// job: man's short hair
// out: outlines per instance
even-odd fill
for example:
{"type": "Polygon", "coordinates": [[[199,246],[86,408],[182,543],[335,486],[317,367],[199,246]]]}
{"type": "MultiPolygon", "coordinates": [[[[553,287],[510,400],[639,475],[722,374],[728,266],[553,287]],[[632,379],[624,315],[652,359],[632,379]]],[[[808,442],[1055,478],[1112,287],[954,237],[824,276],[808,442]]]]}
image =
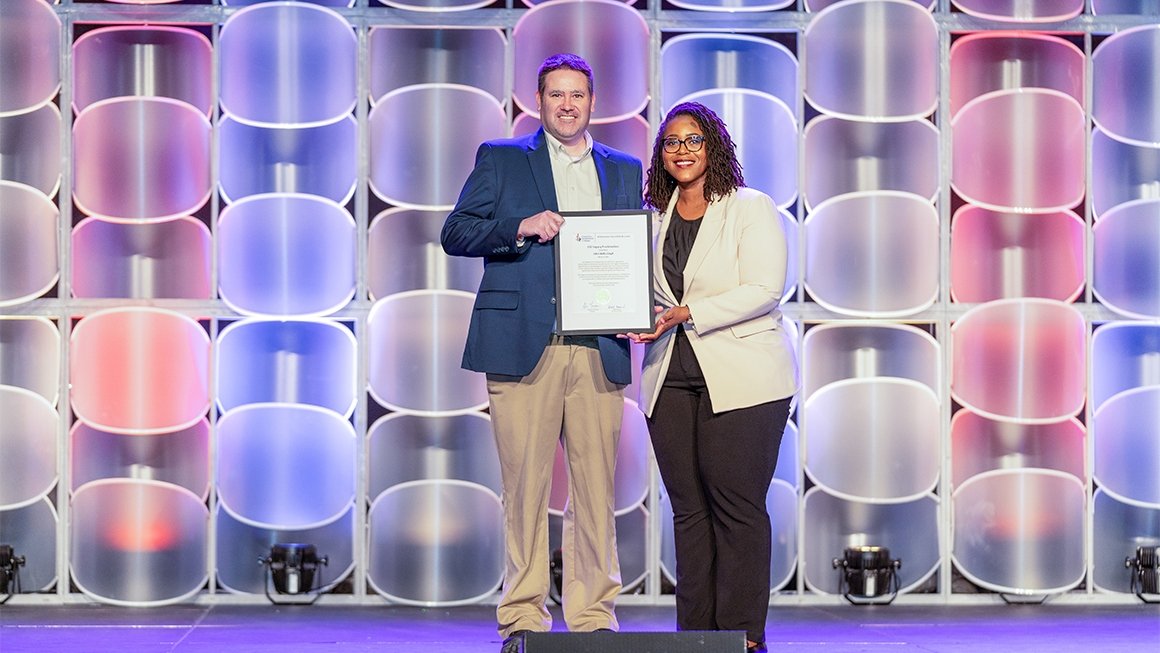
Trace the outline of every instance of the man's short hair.
{"type": "Polygon", "coordinates": [[[580,56],[569,53],[560,53],[547,57],[541,65],[538,72],[538,81],[537,94],[543,95],[546,82],[546,76],[553,71],[561,69],[568,69],[583,73],[587,78],[589,95],[593,93],[593,72],[588,63],[580,56]]]}

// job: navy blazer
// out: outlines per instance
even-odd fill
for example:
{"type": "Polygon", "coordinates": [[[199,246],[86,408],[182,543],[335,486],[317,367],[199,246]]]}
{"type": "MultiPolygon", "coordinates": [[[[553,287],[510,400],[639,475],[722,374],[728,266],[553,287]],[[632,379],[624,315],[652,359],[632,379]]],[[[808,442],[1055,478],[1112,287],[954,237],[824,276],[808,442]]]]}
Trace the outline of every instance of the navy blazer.
{"type": "MultiPolygon", "coordinates": [[[[559,211],[546,139],[542,128],[532,135],[486,142],[479,147],[474,168],[465,183],[454,209],[448,216],[441,233],[441,244],[448,255],[484,257],[485,268],[473,309],[462,361],[464,369],[487,373],[523,377],[534,369],[549,341],[556,319],[554,240],[547,243],[530,242],[517,250],[515,240],[520,221],[544,210],[559,211]]],[[[638,209],[642,206],[642,167],[638,158],[594,142],[592,155],[599,180],[603,210],[638,209]]],[[[632,380],[628,341],[609,336],[597,337],[606,378],[613,383],[627,384],[632,380]]]]}

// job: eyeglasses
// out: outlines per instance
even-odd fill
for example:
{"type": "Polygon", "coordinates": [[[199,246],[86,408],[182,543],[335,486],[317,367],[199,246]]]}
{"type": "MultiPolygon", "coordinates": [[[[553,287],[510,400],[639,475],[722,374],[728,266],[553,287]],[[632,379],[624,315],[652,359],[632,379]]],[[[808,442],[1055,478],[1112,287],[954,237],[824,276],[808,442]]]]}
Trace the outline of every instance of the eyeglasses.
{"type": "Polygon", "coordinates": [[[674,153],[678,152],[682,144],[686,147],[687,151],[691,153],[699,151],[702,147],[705,140],[705,136],[693,134],[684,139],[680,139],[673,137],[668,137],[663,140],[663,148],[666,153],[674,153]]]}

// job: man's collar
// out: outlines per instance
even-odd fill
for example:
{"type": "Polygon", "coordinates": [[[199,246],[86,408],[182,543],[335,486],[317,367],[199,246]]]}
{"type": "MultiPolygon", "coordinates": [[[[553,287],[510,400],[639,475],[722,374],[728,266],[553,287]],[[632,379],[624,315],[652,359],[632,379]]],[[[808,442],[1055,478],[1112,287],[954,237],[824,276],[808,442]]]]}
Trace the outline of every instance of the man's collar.
{"type": "Polygon", "coordinates": [[[586,147],[584,152],[578,156],[573,156],[564,148],[564,144],[553,135],[546,130],[543,130],[547,145],[551,150],[568,157],[571,159],[580,159],[592,152],[593,144],[593,140],[590,134],[587,130],[583,133],[586,147]]]}

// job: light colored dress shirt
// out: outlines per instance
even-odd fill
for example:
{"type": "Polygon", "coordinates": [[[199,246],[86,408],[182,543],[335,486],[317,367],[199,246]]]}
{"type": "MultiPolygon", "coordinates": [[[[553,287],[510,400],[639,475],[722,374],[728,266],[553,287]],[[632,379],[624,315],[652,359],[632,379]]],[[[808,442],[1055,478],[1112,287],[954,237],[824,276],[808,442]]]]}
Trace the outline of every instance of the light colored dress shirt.
{"type": "Polygon", "coordinates": [[[549,152],[559,211],[598,211],[602,209],[602,203],[599,182],[592,155],[592,137],[585,131],[586,150],[577,157],[568,153],[560,141],[546,131],[544,133],[549,152]]]}

